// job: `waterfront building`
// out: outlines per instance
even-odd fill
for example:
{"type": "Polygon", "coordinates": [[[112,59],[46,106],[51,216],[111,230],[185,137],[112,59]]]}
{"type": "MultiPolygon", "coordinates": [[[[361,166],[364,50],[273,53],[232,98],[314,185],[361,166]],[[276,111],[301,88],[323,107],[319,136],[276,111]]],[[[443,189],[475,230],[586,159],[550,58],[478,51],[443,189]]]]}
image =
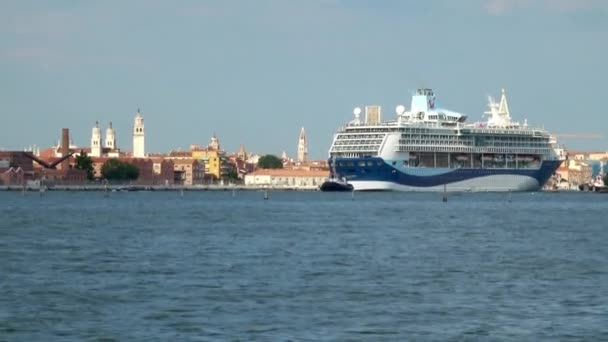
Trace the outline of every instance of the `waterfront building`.
{"type": "Polygon", "coordinates": [[[43,180],[45,185],[49,186],[56,185],[80,185],[85,184],[87,180],[87,176],[86,171],[73,168],[62,169],[36,168],[34,174],[34,179],[43,180]]]}
{"type": "Polygon", "coordinates": [[[184,185],[195,185],[203,183],[205,172],[204,174],[205,167],[203,161],[190,157],[188,158],[181,158],[173,160],[174,168],[174,180],[175,184],[184,185]]]}
{"type": "Polygon", "coordinates": [[[221,149],[218,139],[214,133],[209,144],[205,149],[198,145],[191,145],[191,158],[198,159],[203,161],[205,166],[205,174],[211,176],[215,180],[219,180],[222,176],[222,162],[226,163],[225,153],[221,149]]]}
{"type": "Polygon", "coordinates": [[[593,179],[601,173],[602,169],[602,165],[605,165],[608,161],[608,152],[596,151],[568,151],[568,160],[574,160],[581,161],[590,166],[592,171],[591,177],[586,181],[589,181],[593,179]]]}
{"type": "Polygon", "coordinates": [[[245,185],[252,186],[285,187],[289,187],[313,189],[318,188],[328,176],[328,171],[318,170],[309,170],[279,169],[258,169],[252,173],[245,175],[245,185]]]}
{"type": "MultiPolygon", "coordinates": [[[[120,157],[119,160],[136,166],[139,171],[139,176],[133,183],[141,185],[171,185],[174,181],[174,161],[169,159],[159,158],[140,158],[120,157]]],[[[105,163],[112,158],[106,157],[93,157],[92,160],[93,161],[94,177],[99,180],[103,179],[102,168],[105,163]]]]}
{"type": "Polygon", "coordinates": [[[133,132],[133,149],[132,156],[135,158],[145,158],[145,141],[144,120],[138,108],[134,121],[133,132]]]}
{"type": "Polygon", "coordinates": [[[173,185],[175,181],[174,170],[174,166],[175,160],[167,159],[163,156],[150,156],[149,154],[149,158],[152,162],[153,173],[156,180],[161,182],[157,184],[169,185],[173,185]]]}
{"type": "Polygon", "coordinates": [[[230,165],[233,169],[229,172],[234,172],[238,179],[243,179],[246,174],[253,171],[255,167],[247,167],[250,166],[246,163],[246,159],[242,157],[244,155],[239,152],[235,154],[227,155],[228,160],[226,164],[230,165]]]}
{"type": "Polygon", "coordinates": [[[15,169],[21,168],[25,173],[27,175],[31,175],[34,169],[33,158],[32,152],[14,151],[0,151],[0,161],[3,165],[7,165],[6,170],[11,167],[15,169]],[[26,156],[29,155],[30,157],[26,156]]]}
{"type": "Polygon", "coordinates": [[[24,171],[19,167],[14,167],[8,166],[7,162],[5,166],[1,160],[0,162],[0,185],[20,185],[24,183],[25,179],[24,171]]]}
{"type": "Polygon", "coordinates": [[[566,189],[578,189],[578,186],[589,182],[593,177],[591,165],[583,161],[571,159],[569,160],[565,160],[560,167],[556,170],[555,179],[555,184],[557,188],[566,189]]]}
{"type": "MultiPolygon", "coordinates": [[[[25,177],[25,173],[23,169],[13,160],[13,156],[5,152],[0,151],[0,185],[19,185],[24,183],[25,177]]],[[[29,161],[30,165],[32,162],[30,159],[29,161]]]]}
{"type": "Polygon", "coordinates": [[[592,160],[597,161],[608,161],[608,151],[604,152],[600,151],[568,151],[568,155],[569,159],[581,160],[588,161],[592,160]]]}

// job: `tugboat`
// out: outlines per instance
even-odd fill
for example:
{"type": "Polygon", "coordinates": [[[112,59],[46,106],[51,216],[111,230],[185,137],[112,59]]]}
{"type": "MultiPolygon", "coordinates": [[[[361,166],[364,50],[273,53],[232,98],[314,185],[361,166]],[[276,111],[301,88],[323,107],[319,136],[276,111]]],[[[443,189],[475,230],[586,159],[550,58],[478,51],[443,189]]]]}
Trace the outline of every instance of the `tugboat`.
{"type": "Polygon", "coordinates": [[[320,186],[320,190],[326,192],[338,192],[353,191],[354,189],[353,185],[347,182],[346,178],[339,178],[335,169],[335,161],[333,158],[329,161],[330,167],[330,175],[320,186]]]}
{"type": "Polygon", "coordinates": [[[597,178],[592,182],[586,183],[588,184],[583,184],[579,185],[579,190],[584,191],[600,192],[604,193],[608,193],[608,185],[605,185],[603,179],[602,175],[601,174],[595,177],[597,178]]]}
{"type": "Polygon", "coordinates": [[[320,190],[325,192],[352,191],[354,190],[353,185],[348,183],[345,179],[336,178],[332,176],[330,176],[327,180],[320,185],[320,190]]]}
{"type": "Polygon", "coordinates": [[[600,164],[600,171],[599,173],[594,180],[586,184],[583,184],[579,185],[579,190],[584,191],[591,191],[595,192],[608,193],[608,186],[604,181],[605,174],[604,171],[604,164],[602,161],[600,164]]]}

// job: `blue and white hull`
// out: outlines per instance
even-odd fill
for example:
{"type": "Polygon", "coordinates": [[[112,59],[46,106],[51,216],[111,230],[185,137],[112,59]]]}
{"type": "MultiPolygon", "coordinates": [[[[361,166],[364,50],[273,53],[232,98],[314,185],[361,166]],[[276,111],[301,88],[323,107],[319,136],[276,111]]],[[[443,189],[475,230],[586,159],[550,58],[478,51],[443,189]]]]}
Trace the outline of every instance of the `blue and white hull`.
{"type": "Polygon", "coordinates": [[[417,168],[397,167],[377,157],[369,158],[343,159],[334,159],[337,176],[346,178],[356,191],[380,191],[384,190],[407,191],[445,191],[461,191],[465,192],[484,191],[535,191],[540,189],[554,173],[561,163],[561,160],[543,161],[539,169],[476,168],[417,168]]]}

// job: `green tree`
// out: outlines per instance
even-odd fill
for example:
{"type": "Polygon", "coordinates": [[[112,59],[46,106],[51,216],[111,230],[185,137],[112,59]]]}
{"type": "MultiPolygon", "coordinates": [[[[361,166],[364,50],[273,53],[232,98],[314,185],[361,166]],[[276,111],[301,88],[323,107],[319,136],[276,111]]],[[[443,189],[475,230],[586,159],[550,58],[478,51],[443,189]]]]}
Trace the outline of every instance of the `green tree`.
{"type": "Polygon", "coordinates": [[[259,158],[258,165],[257,163],[258,168],[269,169],[279,169],[283,168],[283,164],[281,160],[281,159],[276,156],[268,154],[263,156],[259,158]]]}
{"type": "Polygon", "coordinates": [[[87,173],[87,179],[91,181],[94,177],[94,168],[92,158],[87,155],[85,151],[81,151],[79,155],[75,158],[76,164],[75,168],[78,169],[85,170],[87,173]]]}
{"type": "Polygon", "coordinates": [[[101,172],[104,178],[110,181],[125,181],[134,180],[139,177],[139,171],[138,167],[130,163],[121,161],[117,159],[110,159],[106,161],[102,167],[101,172]]]}
{"type": "Polygon", "coordinates": [[[229,181],[235,182],[239,181],[238,174],[236,170],[237,169],[231,169],[223,175],[223,178],[229,181]]]}
{"type": "Polygon", "coordinates": [[[608,186],[608,174],[606,174],[603,179],[604,183],[604,185],[608,186]]]}

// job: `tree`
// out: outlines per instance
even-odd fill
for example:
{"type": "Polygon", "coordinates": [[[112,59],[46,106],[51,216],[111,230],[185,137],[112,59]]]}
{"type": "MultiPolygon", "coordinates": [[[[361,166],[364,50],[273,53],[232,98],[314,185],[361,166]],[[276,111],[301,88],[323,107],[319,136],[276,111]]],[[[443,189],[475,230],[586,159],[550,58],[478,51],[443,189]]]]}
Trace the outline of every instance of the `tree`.
{"type": "Polygon", "coordinates": [[[234,182],[239,181],[238,174],[236,170],[237,169],[230,169],[230,170],[226,172],[223,176],[224,179],[234,182]]]}
{"type": "Polygon", "coordinates": [[[117,159],[111,159],[106,161],[102,167],[101,172],[104,178],[108,180],[114,180],[123,181],[134,180],[139,177],[139,171],[138,167],[130,163],[121,161],[117,159]]]}
{"type": "Polygon", "coordinates": [[[608,174],[606,174],[603,179],[604,183],[604,185],[608,186],[608,174]]]}
{"type": "Polygon", "coordinates": [[[85,151],[81,151],[79,155],[75,158],[76,164],[75,168],[77,169],[84,170],[87,172],[87,179],[91,181],[94,177],[94,170],[92,158],[87,155],[85,151]]]}
{"type": "Polygon", "coordinates": [[[257,168],[270,169],[279,169],[283,168],[283,164],[281,160],[281,159],[276,156],[272,155],[265,155],[261,157],[260,156],[257,166],[259,167],[257,168]]]}

